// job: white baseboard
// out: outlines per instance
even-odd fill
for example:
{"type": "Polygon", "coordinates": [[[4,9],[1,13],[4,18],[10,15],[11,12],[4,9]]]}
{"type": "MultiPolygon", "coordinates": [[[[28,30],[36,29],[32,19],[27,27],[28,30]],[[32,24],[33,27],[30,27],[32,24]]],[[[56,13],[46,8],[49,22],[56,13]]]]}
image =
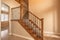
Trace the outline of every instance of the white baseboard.
{"type": "Polygon", "coordinates": [[[58,36],[58,34],[60,34],[60,33],[55,33],[51,32],[44,32],[44,36],[55,37],[56,38],[60,38],[60,36],[58,36]],[[56,35],[56,34],[57,34],[57,35],[56,35]]]}
{"type": "Polygon", "coordinates": [[[12,35],[23,38],[30,40],[34,40],[35,39],[31,38],[20,35],[13,33],[12,35]]]}
{"type": "MultiPolygon", "coordinates": [[[[60,38],[60,36],[58,36],[60,33],[56,33],[50,32],[44,32],[44,36],[49,37],[60,38]],[[56,34],[58,35],[55,35],[56,34]]],[[[30,40],[34,40],[35,39],[31,38],[20,35],[13,33],[14,34],[10,33],[8,34],[11,35],[12,35],[23,38],[30,40]]]]}

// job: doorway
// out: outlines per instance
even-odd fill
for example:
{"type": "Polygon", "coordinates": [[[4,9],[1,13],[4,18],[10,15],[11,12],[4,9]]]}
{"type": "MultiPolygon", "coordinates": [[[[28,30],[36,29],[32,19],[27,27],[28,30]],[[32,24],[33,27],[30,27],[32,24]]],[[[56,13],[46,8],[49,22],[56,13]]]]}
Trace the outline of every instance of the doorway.
{"type": "Polygon", "coordinates": [[[1,7],[1,40],[8,40],[8,35],[9,31],[8,33],[9,29],[9,6],[5,5],[7,4],[1,3],[2,4],[1,7]]]}

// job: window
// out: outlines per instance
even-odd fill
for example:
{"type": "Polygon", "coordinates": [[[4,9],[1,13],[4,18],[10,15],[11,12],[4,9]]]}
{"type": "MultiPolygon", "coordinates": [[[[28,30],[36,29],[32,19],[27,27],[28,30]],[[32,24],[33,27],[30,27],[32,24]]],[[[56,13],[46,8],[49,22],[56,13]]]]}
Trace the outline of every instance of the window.
{"type": "Polygon", "coordinates": [[[1,7],[2,6],[1,10],[8,12],[8,6],[3,3],[2,3],[1,7]]]}
{"type": "Polygon", "coordinates": [[[4,21],[8,21],[8,15],[10,15],[6,12],[8,12],[8,6],[6,4],[2,3],[1,7],[2,5],[1,11],[2,11],[4,12],[1,12],[0,17],[1,15],[1,21],[3,22],[4,21]]]}
{"type": "Polygon", "coordinates": [[[1,21],[3,22],[4,21],[8,21],[8,14],[1,14],[1,21]]]}

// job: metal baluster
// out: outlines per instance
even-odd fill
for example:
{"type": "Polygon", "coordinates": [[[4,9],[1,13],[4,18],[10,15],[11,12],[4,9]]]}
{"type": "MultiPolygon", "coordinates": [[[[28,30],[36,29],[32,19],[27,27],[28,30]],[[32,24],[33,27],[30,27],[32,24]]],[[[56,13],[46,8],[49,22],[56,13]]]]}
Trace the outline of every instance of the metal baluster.
{"type": "Polygon", "coordinates": [[[40,21],[38,19],[38,25],[39,29],[40,27],[39,24],[40,26],[40,21]]]}
{"type": "Polygon", "coordinates": [[[32,21],[34,21],[34,16],[32,14],[32,21]]]}
{"type": "Polygon", "coordinates": [[[30,28],[31,30],[33,27],[33,23],[29,24],[31,25],[30,28]]]}
{"type": "Polygon", "coordinates": [[[29,12],[29,18],[31,21],[31,14],[29,12]]]}

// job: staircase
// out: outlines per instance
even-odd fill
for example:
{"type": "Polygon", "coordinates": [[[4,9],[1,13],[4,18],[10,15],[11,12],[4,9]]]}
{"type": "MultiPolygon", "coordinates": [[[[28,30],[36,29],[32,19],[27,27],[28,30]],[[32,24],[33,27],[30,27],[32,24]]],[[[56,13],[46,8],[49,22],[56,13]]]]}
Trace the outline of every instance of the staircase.
{"type": "Polygon", "coordinates": [[[36,16],[30,12],[29,15],[29,19],[24,18],[26,19],[21,19],[18,21],[27,32],[36,40],[43,40],[43,19],[40,19],[36,16]]]}
{"type": "MultiPolygon", "coordinates": [[[[19,6],[23,9],[24,8],[25,8],[24,11],[25,9],[24,13],[25,11],[29,14],[28,15],[25,13],[26,14],[22,13],[24,14],[22,18],[21,17],[22,12],[20,15],[20,20],[18,20],[18,21],[27,32],[36,40],[43,40],[43,18],[41,19],[39,18],[30,11],[28,11],[28,8],[27,10],[25,6],[27,6],[22,4],[22,0],[21,1],[19,0],[15,0],[22,5],[19,6]]],[[[21,10],[20,9],[20,11],[21,11],[21,10]]]]}

